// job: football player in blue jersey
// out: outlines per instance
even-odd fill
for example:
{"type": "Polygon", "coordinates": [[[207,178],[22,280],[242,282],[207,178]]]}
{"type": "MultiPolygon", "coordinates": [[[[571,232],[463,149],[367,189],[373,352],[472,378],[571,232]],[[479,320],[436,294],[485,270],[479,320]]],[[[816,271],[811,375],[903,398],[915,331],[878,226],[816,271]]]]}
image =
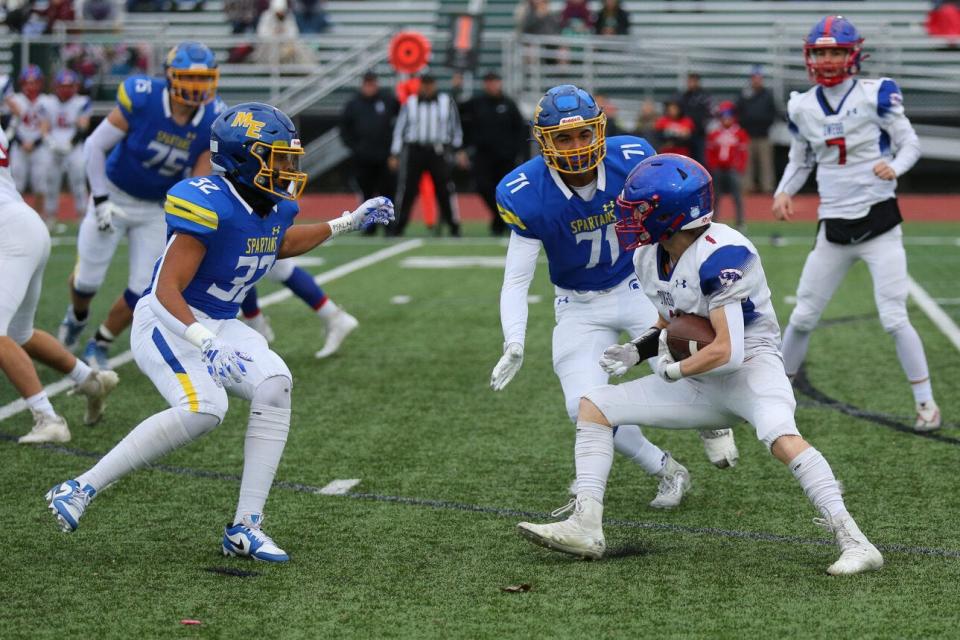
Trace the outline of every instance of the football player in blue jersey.
{"type": "Polygon", "coordinates": [[[119,85],[116,105],[85,142],[84,153],[92,197],[78,234],[78,263],[71,277],[71,299],[57,337],[69,348],[75,346],[88,321],[90,302],[101,286],[121,236],[129,242],[129,271],[127,288],[115,302],[84,352],[84,359],[100,369],[107,369],[108,346],[131,323],[133,309],[150,280],[152,268],[164,247],[163,200],[168,189],[188,175],[202,176],[210,173],[209,131],[212,122],[225,107],[215,96],[219,73],[213,51],[198,42],[185,42],[172,49],[165,60],[165,78],[132,76],[119,85]]]}
{"type": "Polygon", "coordinates": [[[260,334],[236,318],[241,300],[277,259],[304,254],[331,237],[393,220],[393,204],[388,198],[375,198],[329,222],[292,226],[299,209],[297,202],[308,177],[298,167],[303,150],[292,120],[272,106],[248,102],[226,110],[213,124],[210,143],[214,176],[183,179],[169,190],[166,200],[167,242],[149,287],[137,304],[131,340],[137,363],[172,407],[144,420],[86,473],[53,487],[46,498],[63,531],[73,531],[91,499],[106,486],[215,428],[227,412],[227,394],[250,400],[250,411],[244,449],[244,465],[237,509],[221,540],[223,553],[273,562],[286,562],[289,556],[261,530],[264,505],[284,448],[290,424],[292,378],[288,368],[260,334]]]}
{"type": "MultiPolygon", "coordinates": [[[[590,94],[574,85],[561,85],[548,90],[536,107],[533,129],[542,154],[516,168],[502,179],[495,191],[499,213],[511,230],[500,307],[505,352],[491,374],[491,388],[501,391],[519,370],[523,359],[527,314],[527,295],[542,245],[546,252],[551,280],[555,286],[556,325],[553,334],[553,365],[562,387],[568,416],[575,421],[581,396],[609,380],[598,363],[604,349],[625,331],[633,338],[648,336],[658,314],[643,293],[632,268],[632,251],[622,251],[615,230],[616,200],[632,167],[656,152],[646,140],[632,136],[605,137],[606,117],[590,94]]],[[[616,450],[659,479],[658,493],[649,506],[660,508],[677,507],[691,484],[687,469],[645,438],[638,426],[619,426],[615,436],[616,450]]],[[[701,431],[710,462],[722,468],[735,465],[739,456],[730,429],[701,431]]]]}

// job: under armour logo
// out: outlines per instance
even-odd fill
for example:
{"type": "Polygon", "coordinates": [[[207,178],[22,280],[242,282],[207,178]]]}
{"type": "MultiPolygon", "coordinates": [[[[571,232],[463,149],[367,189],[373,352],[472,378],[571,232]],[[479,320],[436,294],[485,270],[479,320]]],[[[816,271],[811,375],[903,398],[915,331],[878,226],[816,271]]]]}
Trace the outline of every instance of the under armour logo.
{"type": "Polygon", "coordinates": [[[558,296],[556,300],[556,302],[558,305],[562,303],[569,303],[569,299],[568,296],[558,296]]]}
{"type": "Polygon", "coordinates": [[[674,285],[678,287],[687,288],[687,282],[685,279],[681,279],[674,282],[674,285]]]}

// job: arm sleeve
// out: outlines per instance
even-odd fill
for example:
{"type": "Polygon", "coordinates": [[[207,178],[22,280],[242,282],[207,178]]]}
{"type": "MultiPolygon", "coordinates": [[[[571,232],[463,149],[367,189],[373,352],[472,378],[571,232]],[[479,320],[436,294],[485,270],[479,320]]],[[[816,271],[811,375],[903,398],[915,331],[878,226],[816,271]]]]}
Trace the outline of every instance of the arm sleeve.
{"type": "Polygon", "coordinates": [[[400,110],[397,120],[394,126],[392,143],[391,146],[390,153],[395,156],[400,154],[403,144],[403,136],[406,125],[406,121],[408,116],[408,109],[405,104],[400,110]]]}
{"type": "Polygon", "coordinates": [[[106,173],[106,157],[110,150],[126,137],[126,132],[116,127],[105,118],[87,138],[84,144],[83,151],[86,167],[87,176],[91,189],[91,194],[95,197],[108,195],[108,181],[106,173]]]}
{"type": "Polygon", "coordinates": [[[789,127],[794,136],[791,141],[788,157],[788,162],[780,182],[775,191],[775,195],[783,192],[792,196],[802,188],[815,164],[814,154],[810,146],[806,141],[799,137],[797,127],[789,121],[789,127]]]}
{"type": "Polygon", "coordinates": [[[881,127],[889,136],[896,152],[894,160],[889,164],[899,177],[911,169],[920,157],[921,153],[919,140],[909,120],[905,115],[900,90],[896,83],[889,79],[884,79],[881,83],[878,93],[878,104],[877,109],[881,122],[881,127]]]}
{"type": "Polygon", "coordinates": [[[729,333],[730,351],[730,357],[728,361],[699,375],[706,376],[729,373],[740,368],[743,362],[745,350],[744,335],[744,317],[741,305],[737,302],[730,302],[722,307],[725,314],[729,333]]]}
{"type": "Polygon", "coordinates": [[[511,235],[508,246],[504,277],[500,300],[500,315],[505,344],[516,343],[524,346],[528,311],[527,294],[534,275],[541,245],[540,241],[521,236],[514,232],[511,235]]]}
{"type": "Polygon", "coordinates": [[[187,326],[171,314],[163,305],[159,300],[156,295],[149,295],[149,305],[151,310],[164,327],[180,337],[184,337],[187,326]]]}

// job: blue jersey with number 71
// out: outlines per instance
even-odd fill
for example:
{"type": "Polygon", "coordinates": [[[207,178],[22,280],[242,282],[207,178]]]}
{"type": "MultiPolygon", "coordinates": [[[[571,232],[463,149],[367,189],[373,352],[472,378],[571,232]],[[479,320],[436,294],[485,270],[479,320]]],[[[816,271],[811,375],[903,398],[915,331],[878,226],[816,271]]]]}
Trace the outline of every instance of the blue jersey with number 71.
{"type": "Polygon", "coordinates": [[[606,156],[598,166],[596,192],[586,201],[563,182],[558,172],[548,167],[539,156],[517,167],[501,180],[496,191],[498,211],[512,231],[524,237],[540,240],[546,252],[551,280],[558,287],[582,291],[595,291],[611,288],[633,274],[632,251],[622,251],[614,226],[617,217],[616,200],[623,187],[626,177],[636,164],[656,153],[644,139],[632,136],[616,136],[606,139],[606,156]]]}
{"type": "Polygon", "coordinates": [[[107,159],[106,172],[110,181],[129,195],[144,200],[162,202],[167,190],[190,173],[200,155],[209,148],[211,124],[226,106],[219,99],[198,108],[193,118],[183,126],[176,123],[172,115],[167,87],[165,79],[134,76],[126,79],[118,88],[117,104],[129,127],[125,138],[112,149],[107,159]]]}
{"type": "MultiPolygon", "coordinates": [[[[283,200],[264,217],[252,210],[225,178],[215,175],[183,180],[169,189],[164,206],[166,216],[168,244],[175,234],[188,234],[206,245],[206,253],[194,277],[182,293],[188,304],[215,319],[236,318],[241,303],[250,288],[272,268],[287,229],[292,225],[300,207],[295,201],[283,200]]],[[[166,251],[155,266],[153,280],[144,295],[154,289],[156,277],[163,263],[166,251]]]]}

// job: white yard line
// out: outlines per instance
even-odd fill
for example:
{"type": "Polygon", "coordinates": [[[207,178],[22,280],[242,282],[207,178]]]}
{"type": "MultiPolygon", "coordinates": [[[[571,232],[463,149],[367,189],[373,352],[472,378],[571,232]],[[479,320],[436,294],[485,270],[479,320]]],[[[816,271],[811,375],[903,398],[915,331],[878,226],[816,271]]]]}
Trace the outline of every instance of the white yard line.
{"type": "Polygon", "coordinates": [[[910,295],[921,309],[956,348],[960,351],[960,329],[954,321],[943,309],[913,278],[908,276],[908,290],[910,295]]]}
{"type": "MultiPolygon", "coordinates": [[[[423,239],[411,239],[351,261],[315,276],[314,281],[321,285],[410,250],[418,248],[424,244],[423,239]]],[[[22,411],[26,410],[27,406],[22,398],[0,407],[0,422],[22,411]]],[[[262,297],[259,301],[261,307],[269,306],[289,298],[292,294],[289,289],[284,289],[262,297]]],[[[72,387],[73,383],[68,377],[48,385],[44,389],[49,397],[53,397],[72,387]]],[[[116,368],[133,360],[133,355],[131,351],[126,351],[109,360],[111,368],[116,368]]]]}
{"type": "Polygon", "coordinates": [[[317,490],[316,493],[322,495],[343,495],[349,492],[354,486],[358,485],[361,481],[360,479],[335,479],[323,487],[317,490]]]}

